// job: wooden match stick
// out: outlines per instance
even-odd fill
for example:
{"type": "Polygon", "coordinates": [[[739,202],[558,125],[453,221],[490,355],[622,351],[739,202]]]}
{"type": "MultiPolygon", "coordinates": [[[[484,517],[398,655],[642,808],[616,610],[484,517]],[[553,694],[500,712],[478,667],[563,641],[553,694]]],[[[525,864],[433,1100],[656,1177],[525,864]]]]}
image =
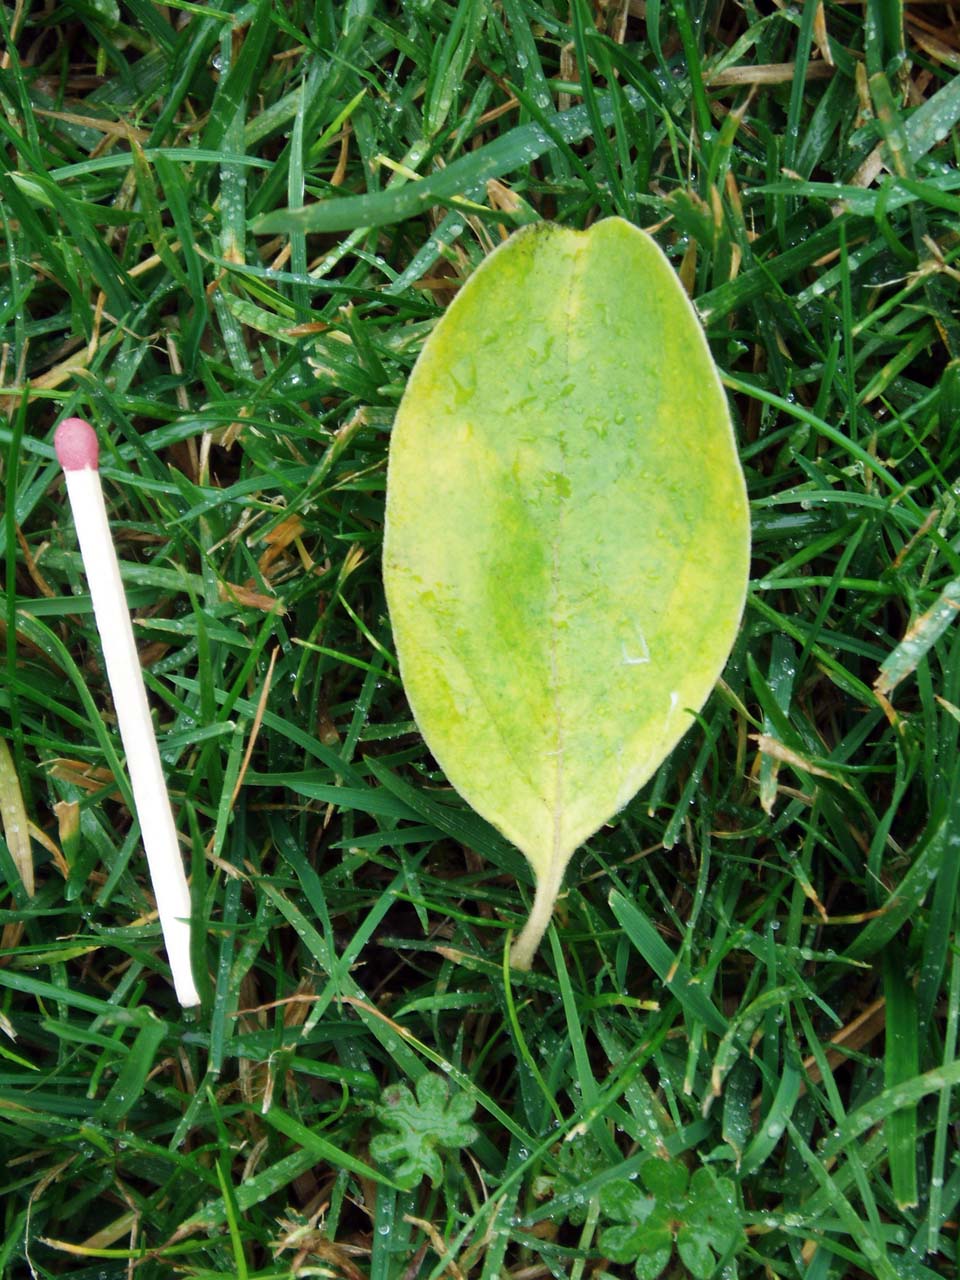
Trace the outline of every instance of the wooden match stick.
{"type": "Polygon", "coordinates": [[[58,460],[62,466],[92,600],[144,846],[177,997],[185,1008],[200,1003],[190,964],[190,897],[122,582],[99,477],[97,436],[89,423],[76,417],[63,420],[55,430],[54,443],[58,460]]]}

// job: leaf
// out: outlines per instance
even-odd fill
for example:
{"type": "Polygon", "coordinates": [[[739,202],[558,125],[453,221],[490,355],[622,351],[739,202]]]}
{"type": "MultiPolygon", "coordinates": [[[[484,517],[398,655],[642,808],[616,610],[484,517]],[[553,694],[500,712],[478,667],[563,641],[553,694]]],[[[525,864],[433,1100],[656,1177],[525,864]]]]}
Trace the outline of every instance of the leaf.
{"type": "Polygon", "coordinates": [[[601,1190],[599,1200],[602,1211],[608,1216],[622,1223],[645,1223],[655,1208],[656,1200],[645,1195],[635,1184],[625,1179],[621,1179],[606,1184],[601,1190]]]}
{"type": "Polygon", "coordinates": [[[736,1250],[743,1241],[744,1235],[736,1205],[736,1192],[732,1182],[725,1178],[714,1178],[709,1169],[703,1167],[694,1172],[690,1182],[688,1198],[682,1210],[686,1221],[677,1232],[677,1252],[692,1275],[700,1280],[708,1280],[714,1273],[718,1258],[736,1250]]]}
{"type": "Polygon", "coordinates": [[[890,694],[899,683],[914,671],[943,633],[957,618],[960,611],[960,578],[951,581],[944,587],[933,606],[912,622],[899,644],[884,659],[873,686],[883,695],[890,694]]]}
{"type": "Polygon", "coordinates": [[[19,780],[12,756],[5,740],[0,737],[0,827],[26,894],[32,898],[35,891],[34,869],[29,830],[29,824],[19,780]]]}
{"type": "Polygon", "coordinates": [[[397,413],[390,450],[384,556],[385,585],[403,681],[413,714],[434,756],[460,795],[523,851],[538,877],[534,911],[511,957],[518,967],[529,968],[573,851],[632,798],[689,726],[720,674],[737,631],[745,593],[749,548],[748,509],[725,397],[697,317],[669,264],[652,239],[623,220],[611,217],[583,233],[542,223],[515,233],[476,270],[425,344],[397,413]]]}
{"type": "Polygon", "coordinates": [[[668,1200],[662,1205],[644,1196],[633,1183],[619,1179],[604,1186],[599,1197],[602,1213],[623,1225],[608,1226],[601,1233],[600,1246],[606,1256],[618,1263],[634,1262],[638,1280],[656,1280],[669,1263],[673,1248],[673,1233],[669,1218],[672,1201],[668,1200]]]}
{"type": "Polygon", "coordinates": [[[438,1148],[458,1149],[475,1141],[478,1135],[474,1126],[468,1122],[474,1112],[474,1102],[467,1094],[459,1092],[450,1097],[446,1080],[441,1076],[426,1072],[416,1083],[416,1098],[404,1084],[393,1084],[384,1090],[376,1112],[381,1121],[396,1132],[378,1134],[370,1141],[370,1153],[376,1161],[397,1164],[395,1177],[398,1184],[408,1190],[414,1187],[428,1175],[434,1188],[441,1182],[442,1168],[438,1148]]]}
{"type": "Polygon", "coordinates": [[[668,1204],[682,1204],[687,1191],[689,1178],[686,1167],[678,1162],[656,1159],[651,1159],[644,1162],[640,1169],[640,1178],[647,1189],[661,1205],[668,1204]]]}
{"type": "Polygon", "coordinates": [[[605,1216],[622,1225],[606,1226],[599,1235],[600,1248],[616,1262],[634,1262],[637,1280],[656,1280],[670,1261],[674,1243],[688,1274],[698,1280],[711,1280],[719,1258],[735,1252],[743,1244],[744,1234],[737,1209],[734,1185],[726,1178],[716,1179],[707,1167],[699,1167],[690,1179],[686,1167],[678,1162],[653,1159],[643,1162],[639,1171],[640,1180],[654,1199],[646,1199],[633,1182],[615,1181],[602,1188],[599,1205],[605,1216]]]}

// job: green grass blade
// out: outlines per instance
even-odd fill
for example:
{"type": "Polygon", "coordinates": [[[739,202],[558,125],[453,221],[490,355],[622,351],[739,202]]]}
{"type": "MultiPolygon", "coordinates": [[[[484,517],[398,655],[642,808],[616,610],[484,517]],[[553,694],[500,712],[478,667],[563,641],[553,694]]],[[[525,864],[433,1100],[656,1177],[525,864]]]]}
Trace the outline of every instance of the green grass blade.
{"type": "MultiPolygon", "coordinates": [[[[916,996],[915,990],[904,970],[903,956],[891,945],[884,950],[884,981],[886,1011],[884,1084],[887,1091],[917,1076],[919,1059],[916,996]]],[[[891,1181],[894,1197],[899,1207],[908,1208],[918,1205],[917,1154],[918,1123],[916,1105],[906,1104],[891,1113],[886,1122],[891,1181]]]]}
{"type": "Polygon", "coordinates": [[[727,1033],[729,1025],[684,965],[680,964],[654,928],[638,909],[615,890],[610,896],[610,906],[632,944],[670,992],[680,1003],[687,1015],[721,1037],[727,1033]]]}
{"type": "MultiPolygon", "coordinates": [[[[426,178],[370,195],[352,196],[320,202],[298,211],[289,210],[260,216],[251,227],[255,234],[289,233],[296,229],[306,233],[327,232],[381,226],[415,216],[436,203],[455,200],[466,193],[478,192],[485,182],[551,151],[557,144],[539,125],[522,125],[426,178]]],[[[552,122],[558,139],[570,144],[577,142],[590,133],[593,127],[587,108],[579,107],[556,115],[552,122]]],[[[604,94],[597,103],[600,122],[607,126],[613,117],[609,96],[604,94]]]]}

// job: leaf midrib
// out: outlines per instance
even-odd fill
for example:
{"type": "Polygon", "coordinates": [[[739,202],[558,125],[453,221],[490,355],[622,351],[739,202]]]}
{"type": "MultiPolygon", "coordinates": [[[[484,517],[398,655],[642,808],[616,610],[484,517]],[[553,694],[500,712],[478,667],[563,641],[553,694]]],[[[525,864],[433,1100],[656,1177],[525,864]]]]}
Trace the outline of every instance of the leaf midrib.
{"type": "MultiPolygon", "coordinates": [[[[557,516],[551,535],[551,596],[548,614],[550,625],[550,658],[549,697],[553,712],[555,732],[554,769],[554,793],[550,808],[552,825],[551,867],[563,866],[573,851],[565,847],[563,827],[565,792],[565,731],[559,670],[557,610],[561,593],[560,562],[564,520],[567,499],[562,491],[558,493],[557,516]]],[[[583,272],[583,252],[576,252],[571,257],[570,281],[567,293],[562,357],[566,384],[570,371],[570,352],[572,344],[572,325],[573,303],[583,272]]],[[[568,461],[565,436],[561,430],[558,436],[561,478],[569,483],[568,461]]]]}

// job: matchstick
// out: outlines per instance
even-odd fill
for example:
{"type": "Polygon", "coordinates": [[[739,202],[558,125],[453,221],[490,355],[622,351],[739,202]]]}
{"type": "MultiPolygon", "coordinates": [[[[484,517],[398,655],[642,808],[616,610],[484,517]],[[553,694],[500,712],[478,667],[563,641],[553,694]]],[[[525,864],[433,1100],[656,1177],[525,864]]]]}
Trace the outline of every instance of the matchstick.
{"type": "Polygon", "coordinates": [[[88,422],[74,417],[60,422],[53,437],[56,453],[63,470],[91,596],[142,836],[177,997],[185,1008],[200,1003],[190,964],[190,897],[127,605],[99,478],[97,436],[88,422]]]}

